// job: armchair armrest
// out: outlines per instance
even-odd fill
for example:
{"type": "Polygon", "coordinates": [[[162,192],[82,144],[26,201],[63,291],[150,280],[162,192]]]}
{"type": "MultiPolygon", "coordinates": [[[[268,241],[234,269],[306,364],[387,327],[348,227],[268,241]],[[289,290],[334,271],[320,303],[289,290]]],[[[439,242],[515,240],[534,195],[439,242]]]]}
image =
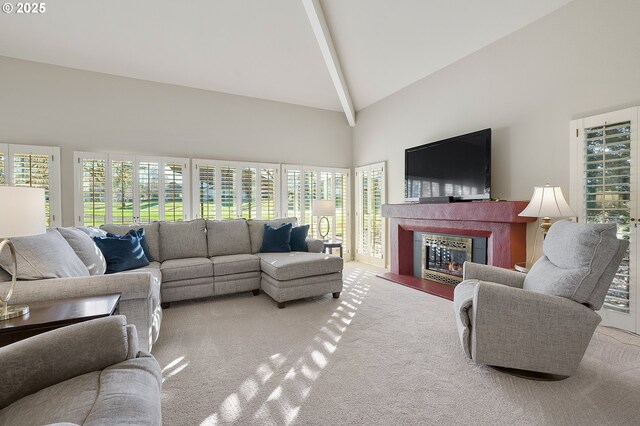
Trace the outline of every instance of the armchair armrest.
{"type": "Polygon", "coordinates": [[[526,275],[520,272],[510,270],[498,267],[470,262],[465,262],[463,265],[463,279],[466,280],[470,279],[501,284],[511,287],[519,288],[522,289],[526,275]]]}
{"type": "Polygon", "coordinates": [[[0,384],[0,410],[23,397],[55,384],[92,371],[101,370],[130,358],[137,356],[137,340],[135,328],[127,327],[125,316],[112,316],[61,328],[26,339],[7,346],[0,348],[0,384]]]}
{"type": "Polygon", "coordinates": [[[324,242],[321,240],[313,238],[306,238],[307,247],[308,247],[308,252],[319,253],[323,252],[324,248],[324,242]]]}
{"type": "Polygon", "coordinates": [[[574,372],[583,356],[595,329],[601,320],[599,315],[587,307],[566,298],[542,294],[488,282],[479,282],[475,288],[471,321],[472,327],[471,347],[472,357],[478,363],[565,375],[570,375],[574,372]]]}

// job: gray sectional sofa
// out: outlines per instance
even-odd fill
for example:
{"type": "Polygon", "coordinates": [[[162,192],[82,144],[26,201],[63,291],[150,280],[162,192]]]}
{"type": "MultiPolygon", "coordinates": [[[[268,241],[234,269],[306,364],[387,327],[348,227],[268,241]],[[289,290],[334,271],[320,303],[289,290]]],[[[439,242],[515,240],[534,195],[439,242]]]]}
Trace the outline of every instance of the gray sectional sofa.
{"type": "MultiPolygon", "coordinates": [[[[82,253],[78,255],[85,263],[88,271],[85,275],[48,279],[34,279],[18,282],[11,303],[25,303],[46,299],[50,300],[97,294],[121,293],[120,311],[137,329],[141,349],[149,352],[158,335],[162,318],[162,307],[168,307],[171,302],[249,291],[256,295],[262,290],[276,301],[279,308],[284,308],[287,301],[330,293],[337,298],[342,290],[342,276],[343,260],[339,257],[322,253],[324,245],[320,240],[307,239],[309,252],[260,253],[265,224],[276,226],[286,223],[297,223],[297,218],[285,218],[269,221],[240,219],[217,221],[199,219],[187,222],[157,222],[137,226],[117,225],[104,225],[101,230],[123,235],[131,229],[144,228],[149,251],[153,261],[146,267],[109,275],[91,275],[95,265],[89,265],[82,253]]],[[[0,291],[6,291],[10,283],[0,282],[0,291]]],[[[0,275],[0,281],[7,281],[9,275],[0,275]]]]}

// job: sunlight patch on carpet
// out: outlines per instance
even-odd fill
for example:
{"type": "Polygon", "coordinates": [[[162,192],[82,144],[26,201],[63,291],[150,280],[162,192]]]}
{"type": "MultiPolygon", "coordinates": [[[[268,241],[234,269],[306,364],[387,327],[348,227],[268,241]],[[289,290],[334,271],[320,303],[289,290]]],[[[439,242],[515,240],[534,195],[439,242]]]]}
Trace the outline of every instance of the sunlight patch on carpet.
{"type": "Polygon", "coordinates": [[[370,272],[357,267],[344,280],[343,299],[298,358],[287,368],[287,357],[279,353],[274,354],[256,368],[254,376],[246,378],[241,384],[238,392],[230,394],[215,412],[201,422],[201,426],[217,425],[219,421],[232,422],[240,416],[243,410],[243,405],[249,402],[258,394],[269,388],[273,389],[253,414],[253,419],[265,424],[292,424],[298,416],[305,400],[312,391],[314,383],[331,361],[331,357],[338,348],[339,341],[348,328],[366,297],[370,286],[363,280],[372,276],[370,272]],[[285,373],[278,373],[284,369],[285,373]],[[275,376],[279,380],[272,380],[275,376]]]}

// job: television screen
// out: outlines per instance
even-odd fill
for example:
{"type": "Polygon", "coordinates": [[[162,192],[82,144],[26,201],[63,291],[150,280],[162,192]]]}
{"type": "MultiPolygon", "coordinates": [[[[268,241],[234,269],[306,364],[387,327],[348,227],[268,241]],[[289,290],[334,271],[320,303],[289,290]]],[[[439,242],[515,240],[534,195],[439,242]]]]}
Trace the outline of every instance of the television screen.
{"type": "Polygon", "coordinates": [[[405,197],[407,201],[418,201],[423,198],[453,197],[454,200],[473,200],[490,199],[491,161],[491,128],[427,144],[405,150],[405,197]]]}

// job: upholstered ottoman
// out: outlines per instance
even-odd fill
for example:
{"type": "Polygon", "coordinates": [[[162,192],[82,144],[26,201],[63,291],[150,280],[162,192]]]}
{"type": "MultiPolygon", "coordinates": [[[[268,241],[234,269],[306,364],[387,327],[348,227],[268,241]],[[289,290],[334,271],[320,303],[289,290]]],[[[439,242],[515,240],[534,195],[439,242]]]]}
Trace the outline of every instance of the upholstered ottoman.
{"type": "Polygon", "coordinates": [[[261,260],[261,289],[277,302],[279,308],[285,308],[286,301],[332,293],[334,298],[338,298],[343,287],[342,275],[343,259],[339,257],[322,253],[296,252],[288,253],[255,253],[261,260]]]}

